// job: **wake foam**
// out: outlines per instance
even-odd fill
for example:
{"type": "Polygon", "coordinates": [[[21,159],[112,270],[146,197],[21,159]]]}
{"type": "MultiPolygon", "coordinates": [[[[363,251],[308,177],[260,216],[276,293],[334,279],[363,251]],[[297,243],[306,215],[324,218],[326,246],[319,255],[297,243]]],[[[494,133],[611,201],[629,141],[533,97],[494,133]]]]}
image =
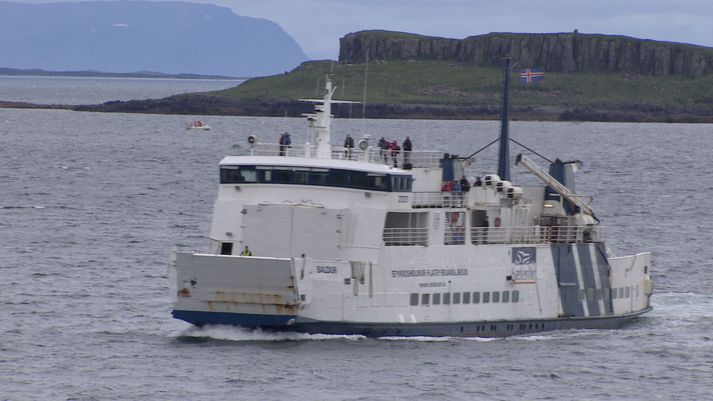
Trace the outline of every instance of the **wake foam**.
{"type": "Polygon", "coordinates": [[[180,333],[177,337],[206,338],[218,340],[242,342],[243,341],[270,341],[274,342],[287,341],[316,341],[343,340],[356,341],[364,339],[364,336],[356,335],[343,335],[313,334],[289,332],[274,332],[264,331],[260,329],[251,329],[234,326],[224,325],[207,325],[209,326],[199,327],[192,326],[180,333]]]}

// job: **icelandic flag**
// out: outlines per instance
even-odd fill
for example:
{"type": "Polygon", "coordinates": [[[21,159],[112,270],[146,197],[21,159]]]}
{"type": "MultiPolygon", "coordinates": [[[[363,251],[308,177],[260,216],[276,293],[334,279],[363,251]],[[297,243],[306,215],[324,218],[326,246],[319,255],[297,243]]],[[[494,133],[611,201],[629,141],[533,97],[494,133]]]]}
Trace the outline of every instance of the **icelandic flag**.
{"type": "Polygon", "coordinates": [[[520,83],[528,84],[538,82],[544,79],[544,70],[540,69],[533,69],[528,68],[524,69],[521,69],[520,78],[520,83]]]}

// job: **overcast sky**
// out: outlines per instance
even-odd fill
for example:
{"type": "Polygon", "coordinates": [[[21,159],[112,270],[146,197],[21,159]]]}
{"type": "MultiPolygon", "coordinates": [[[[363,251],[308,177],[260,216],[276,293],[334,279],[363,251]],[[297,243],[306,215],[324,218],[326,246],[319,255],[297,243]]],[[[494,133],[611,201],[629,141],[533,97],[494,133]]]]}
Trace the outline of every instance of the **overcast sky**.
{"type": "Polygon", "coordinates": [[[367,29],[382,29],[403,31],[436,36],[459,38],[492,32],[569,32],[577,29],[582,33],[601,33],[626,35],[640,38],[690,43],[713,47],[713,0],[541,0],[537,1],[517,0],[216,0],[207,2],[228,6],[237,14],[265,18],[275,21],[294,37],[311,58],[336,58],[338,54],[338,38],[347,33],[367,29]]]}
{"type": "MultiPolygon", "coordinates": [[[[492,32],[569,32],[577,29],[582,33],[600,33],[626,35],[641,38],[689,43],[713,47],[713,0],[541,0],[537,1],[515,0],[187,0],[195,2],[211,3],[230,7],[236,14],[269,19],[275,22],[296,39],[308,56],[314,59],[336,58],[338,54],[338,39],[346,33],[367,29],[382,29],[403,31],[443,37],[459,38],[492,32]]],[[[49,2],[54,0],[14,0],[27,3],[49,2]]]]}

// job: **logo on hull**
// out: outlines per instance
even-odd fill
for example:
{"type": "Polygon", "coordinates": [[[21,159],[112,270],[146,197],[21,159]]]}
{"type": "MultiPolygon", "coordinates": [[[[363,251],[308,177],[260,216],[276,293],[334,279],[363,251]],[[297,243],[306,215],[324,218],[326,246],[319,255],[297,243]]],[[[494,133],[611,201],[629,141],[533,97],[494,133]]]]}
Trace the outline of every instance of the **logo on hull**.
{"type": "Polygon", "coordinates": [[[536,247],[514,247],[511,251],[513,269],[512,280],[514,284],[529,283],[535,283],[537,278],[536,247]]]}

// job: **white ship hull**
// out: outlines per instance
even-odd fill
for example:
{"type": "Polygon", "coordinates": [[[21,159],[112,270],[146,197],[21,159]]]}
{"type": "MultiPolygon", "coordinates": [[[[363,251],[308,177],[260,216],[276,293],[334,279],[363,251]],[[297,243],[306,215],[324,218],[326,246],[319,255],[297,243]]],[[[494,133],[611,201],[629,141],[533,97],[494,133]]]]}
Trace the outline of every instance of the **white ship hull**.
{"type": "Polygon", "coordinates": [[[186,290],[177,299],[173,316],[199,326],[210,324],[228,324],[246,327],[314,333],[353,334],[378,336],[499,336],[569,328],[615,328],[649,310],[650,281],[645,271],[650,264],[650,253],[607,260],[601,243],[575,245],[535,246],[495,245],[471,246],[475,249],[449,250],[450,257],[429,261],[429,254],[440,254],[436,249],[394,249],[384,256],[385,263],[357,263],[317,260],[306,258],[266,258],[182,253],[177,255],[177,282],[186,290]],[[512,254],[522,249],[534,250],[535,260],[528,264],[513,264],[512,254]],[[424,305],[423,296],[430,298],[424,305]]]}
{"type": "MultiPolygon", "coordinates": [[[[330,139],[331,82],[327,81],[324,100],[308,118],[316,132],[315,145],[260,144],[254,136],[249,138],[250,154],[225,157],[220,164],[220,185],[214,210],[209,249],[204,253],[177,253],[172,264],[176,298],[173,316],[196,325],[227,324],[262,329],[375,336],[502,336],[566,328],[615,328],[651,309],[650,252],[616,258],[604,243],[604,232],[589,205],[573,192],[576,163],[556,161],[550,166],[551,175],[522,155],[517,160],[546,184],[539,187],[517,187],[495,175],[484,176],[483,181],[465,179],[465,169],[470,160],[432,151],[406,152],[398,169],[397,156],[363,138],[357,147],[331,148],[330,139]]],[[[503,173],[510,176],[507,162],[503,173]]]]}

